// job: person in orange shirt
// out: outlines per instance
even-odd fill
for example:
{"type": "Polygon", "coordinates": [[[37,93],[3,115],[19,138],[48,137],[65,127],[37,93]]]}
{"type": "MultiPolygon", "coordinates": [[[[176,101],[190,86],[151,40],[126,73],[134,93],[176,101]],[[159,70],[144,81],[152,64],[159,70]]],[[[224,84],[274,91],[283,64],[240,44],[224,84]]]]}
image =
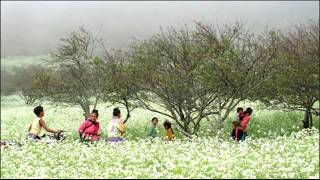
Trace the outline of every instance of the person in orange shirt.
{"type": "Polygon", "coordinates": [[[171,126],[171,123],[167,120],[166,120],[163,125],[164,125],[164,127],[166,132],[166,136],[167,140],[172,141],[173,140],[175,136],[171,126]]]}

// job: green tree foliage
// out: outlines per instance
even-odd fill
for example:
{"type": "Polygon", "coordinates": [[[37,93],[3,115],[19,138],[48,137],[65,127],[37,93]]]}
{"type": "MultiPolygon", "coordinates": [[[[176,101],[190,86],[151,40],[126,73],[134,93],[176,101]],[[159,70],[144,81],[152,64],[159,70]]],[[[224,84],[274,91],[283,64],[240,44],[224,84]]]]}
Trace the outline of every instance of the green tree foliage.
{"type": "Polygon", "coordinates": [[[312,114],[316,114],[319,115],[319,107],[314,107],[315,103],[319,100],[319,68],[320,64],[319,53],[319,23],[311,20],[309,23],[292,26],[287,31],[282,31],[279,35],[281,42],[278,61],[282,62],[280,70],[276,73],[272,79],[265,84],[265,92],[260,99],[264,100],[268,105],[293,110],[300,110],[305,112],[305,116],[303,123],[304,128],[308,128],[312,127],[312,114]]]}
{"type": "Polygon", "coordinates": [[[108,52],[105,48],[105,53],[103,61],[101,61],[101,64],[103,71],[102,75],[104,80],[103,93],[104,91],[103,98],[105,102],[110,102],[113,104],[120,104],[126,109],[127,115],[124,121],[124,124],[131,117],[130,113],[138,107],[135,100],[135,95],[139,92],[139,87],[137,83],[137,73],[130,57],[128,53],[120,50],[113,49],[108,52]]]}
{"type": "Polygon", "coordinates": [[[208,63],[199,71],[203,76],[205,84],[215,95],[217,98],[211,103],[211,107],[215,112],[216,125],[218,130],[222,127],[223,123],[227,118],[231,111],[243,100],[248,99],[255,95],[257,90],[261,89],[264,82],[271,78],[276,69],[280,65],[276,62],[276,58],[278,49],[278,39],[274,31],[268,31],[263,34],[258,36],[252,33],[248,30],[240,23],[236,23],[232,25],[227,25],[222,28],[218,28],[209,24],[197,23],[199,38],[202,43],[202,47],[206,47],[211,50],[207,53],[208,63]]]}
{"type": "Polygon", "coordinates": [[[55,68],[55,73],[49,89],[46,93],[47,97],[53,102],[61,104],[72,105],[80,105],[86,115],[90,113],[90,106],[92,106],[94,110],[102,95],[101,86],[103,86],[101,77],[101,71],[100,67],[97,63],[98,58],[96,53],[98,41],[92,34],[83,28],[80,28],[78,32],[74,32],[67,38],[61,38],[61,44],[56,52],[52,54],[52,63],[55,68]]]}

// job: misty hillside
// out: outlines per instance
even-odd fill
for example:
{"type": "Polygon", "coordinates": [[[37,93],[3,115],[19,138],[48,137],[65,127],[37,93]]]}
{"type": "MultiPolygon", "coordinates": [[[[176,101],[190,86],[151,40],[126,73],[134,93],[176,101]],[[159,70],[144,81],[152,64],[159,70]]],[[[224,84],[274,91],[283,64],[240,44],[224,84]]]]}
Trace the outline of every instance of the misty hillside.
{"type": "Polygon", "coordinates": [[[126,47],[132,42],[134,38],[141,40],[146,39],[159,30],[159,26],[170,26],[168,25],[180,26],[184,24],[191,25],[194,20],[200,20],[220,24],[227,23],[231,23],[237,20],[245,22],[249,28],[255,31],[262,31],[266,26],[279,28],[293,23],[305,21],[307,19],[315,19],[319,18],[318,2],[223,2],[78,2],[76,3],[70,2],[5,2],[1,1],[1,57],[25,55],[36,55],[49,53],[55,49],[61,37],[65,37],[80,26],[83,26],[102,37],[107,45],[111,47],[122,48],[126,47]]]}

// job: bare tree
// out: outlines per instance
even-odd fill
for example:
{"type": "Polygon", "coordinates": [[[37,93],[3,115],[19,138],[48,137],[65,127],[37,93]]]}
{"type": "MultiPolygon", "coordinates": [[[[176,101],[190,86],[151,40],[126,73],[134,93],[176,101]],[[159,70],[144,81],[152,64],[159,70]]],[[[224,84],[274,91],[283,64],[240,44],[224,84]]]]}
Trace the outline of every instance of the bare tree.
{"type": "Polygon", "coordinates": [[[265,36],[256,37],[243,28],[242,24],[227,25],[219,29],[209,24],[197,22],[195,31],[190,31],[186,28],[178,30],[172,28],[155,35],[149,40],[142,43],[135,47],[135,53],[136,64],[141,71],[141,75],[139,84],[143,86],[137,96],[141,106],[153,111],[174,119],[177,124],[185,135],[190,136],[197,133],[199,129],[201,120],[210,116],[216,117],[217,129],[219,130],[233,108],[238,104],[256,91],[261,86],[263,82],[271,77],[277,64],[274,62],[277,49],[277,39],[271,32],[265,36]],[[162,111],[153,107],[154,104],[163,109],[162,111]]]}
{"type": "Polygon", "coordinates": [[[141,91],[137,94],[137,98],[139,105],[151,111],[159,113],[173,119],[176,123],[183,134],[189,137],[194,134],[196,135],[200,125],[201,120],[207,116],[214,113],[209,109],[210,105],[217,97],[205,84],[202,80],[199,70],[208,62],[207,53],[210,47],[202,47],[195,34],[191,32],[186,27],[180,30],[172,28],[155,35],[149,40],[139,44],[134,47],[134,57],[137,68],[140,72],[140,81],[138,82],[141,87],[141,91]]]}
{"type": "Polygon", "coordinates": [[[85,114],[90,114],[90,105],[95,109],[98,102],[102,96],[102,92],[101,88],[103,80],[101,80],[99,65],[100,59],[96,54],[97,50],[98,40],[89,32],[83,28],[80,28],[78,32],[74,32],[67,38],[61,38],[62,43],[56,52],[52,54],[53,59],[52,63],[56,69],[56,74],[55,79],[51,85],[51,89],[46,93],[52,102],[61,103],[68,105],[80,105],[85,114]]]}
{"type": "Polygon", "coordinates": [[[34,68],[27,67],[28,71],[20,75],[24,76],[24,78],[27,77],[26,81],[23,84],[21,88],[20,97],[22,97],[27,105],[33,105],[37,102],[40,102],[45,99],[45,93],[47,90],[50,79],[49,73],[47,73],[51,70],[48,68],[37,66],[32,67],[34,68]]]}
{"type": "Polygon", "coordinates": [[[126,119],[125,117],[124,124],[131,116],[131,112],[138,107],[135,100],[135,94],[139,92],[139,87],[136,81],[137,77],[135,68],[133,65],[128,53],[118,50],[113,49],[109,51],[105,48],[105,53],[103,61],[103,73],[105,81],[104,84],[104,92],[103,97],[104,101],[113,103],[114,104],[119,104],[125,107],[127,114],[126,119]]]}
{"type": "Polygon", "coordinates": [[[197,22],[197,33],[203,47],[206,47],[211,50],[207,53],[209,59],[208,63],[201,72],[205,81],[208,86],[217,97],[211,104],[212,109],[214,109],[215,113],[216,125],[218,130],[222,128],[223,123],[227,118],[231,111],[242,101],[246,99],[250,99],[256,92],[262,88],[263,83],[272,77],[279,65],[276,60],[278,49],[278,39],[275,31],[268,31],[260,36],[256,36],[245,29],[243,24],[239,23],[235,23],[234,25],[226,25],[222,28],[215,28],[213,25],[197,22]]]}
{"type": "Polygon", "coordinates": [[[319,93],[319,68],[320,64],[319,51],[319,23],[311,20],[310,23],[291,26],[287,31],[282,31],[280,35],[281,41],[279,61],[281,62],[281,71],[276,74],[275,78],[270,80],[265,86],[266,91],[263,95],[266,103],[271,106],[284,109],[304,111],[305,113],[303,124],[303,128],[311,128],[313,124],[312,121],[312,114],[319,115],[320,111],[319,107],[314,107],[315,103],[320,100],[319,93]]]}

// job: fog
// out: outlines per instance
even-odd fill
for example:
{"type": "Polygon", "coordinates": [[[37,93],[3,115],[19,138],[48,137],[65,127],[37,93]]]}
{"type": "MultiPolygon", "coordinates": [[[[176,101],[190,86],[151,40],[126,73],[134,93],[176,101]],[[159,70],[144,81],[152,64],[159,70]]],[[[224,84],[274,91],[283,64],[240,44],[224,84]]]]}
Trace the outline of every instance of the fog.
{"type": "Polygon", "coordinates": [[[66,36],[80,26],[84,26],[91,31],[99,33],[109,47],[125,48],[133,41],[133,37],[142,40],[159,31],[159,27],[173,25],[178,26],[186,24],[190,27],[195,19],[218,24],[231,23],[237,20],[246,23],[247,27],[257,32],[261,31],[266,27],[282,28],[294,23],[305,22],[310,19],[319,20],[319,2],[315,1],[311,2],[299,2],[295,1],[273,2],[269,1],[263,2],[241,2],[237,1],[231,2],[205,1],[197,2],[193,1],[182,2],[184,1],[167,2],[163,1],[151,2],[140,2],[136,1],[132,2],[101,2],[103,1],[89,2],[82,1],[74,2],[35,2],[5,2],[1,1],[1,57],[9,56],[45,54],[56,49],[60,38],[66,36]]]}

